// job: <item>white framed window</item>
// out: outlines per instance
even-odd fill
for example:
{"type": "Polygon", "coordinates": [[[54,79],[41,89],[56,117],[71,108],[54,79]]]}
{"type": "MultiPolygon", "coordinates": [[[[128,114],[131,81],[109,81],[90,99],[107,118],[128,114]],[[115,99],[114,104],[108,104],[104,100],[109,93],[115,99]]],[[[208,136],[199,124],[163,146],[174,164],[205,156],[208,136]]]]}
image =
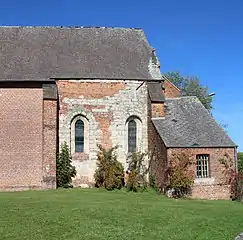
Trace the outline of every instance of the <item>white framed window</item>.
{"type": "Polygon", "coordinates": [[[87,118],[81,115],[78,115],[74,117],[71,123],[71,153],[88,153],[89,151],[89,122],[87,118]]]}
{"type": "Polygon", "coordinates": [[[196,177],[199,178],[208,178],[210,174],[209,171],[209,155],[207,154],[200,154],[196,156],[196,177]]]}

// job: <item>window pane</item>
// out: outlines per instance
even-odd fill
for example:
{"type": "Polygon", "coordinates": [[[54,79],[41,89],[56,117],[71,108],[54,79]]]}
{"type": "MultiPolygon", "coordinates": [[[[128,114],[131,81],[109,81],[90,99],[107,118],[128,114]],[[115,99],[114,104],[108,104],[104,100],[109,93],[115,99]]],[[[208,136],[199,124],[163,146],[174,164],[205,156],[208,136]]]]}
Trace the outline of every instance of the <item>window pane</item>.
{"type": "Polygon", "coordinates": [[[137,138],[137,131],[136,122],[134,120],[130,120],[132,121],[129,121],[128,126],[128,152],[136,152],[137,138]]]}
{"type": "Polygon", "coordinates": [[[201,175],[202,170],[201,161],[197,161],[197,177],[201,177],[202,173],[201,175]]]}
{"type": "Polygon", "coordinates": [[[75,127],[75,152],[83,152],[84,150],[84,124],[82,120],[78,120],[77,122],[76,120],[75,127]]]}
{"type": "Polygon", "coordinates": [[[196,168],[196,173],[198,178],[204,178],[209,177],[209,155],[197,155],[196,168]]]}

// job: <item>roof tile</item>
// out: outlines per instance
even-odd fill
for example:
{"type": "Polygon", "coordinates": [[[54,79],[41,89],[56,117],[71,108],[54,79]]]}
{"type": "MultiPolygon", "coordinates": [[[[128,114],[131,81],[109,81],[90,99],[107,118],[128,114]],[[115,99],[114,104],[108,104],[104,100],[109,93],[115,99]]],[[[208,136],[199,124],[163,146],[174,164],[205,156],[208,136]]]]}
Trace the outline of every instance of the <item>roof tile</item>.
{"type": "Polygon", "coordinates": [[[143,31],[137,29],[115,28],[109,28],[59,27],[0,27],[0,80],[5,80],[9,79],[16,80],[26,80],[33,79],[44,80],[54,77],[67,78],[129,79],[142,79],[146,80],[154,79],[149,68],[152,56],[152,49],[149,45],[143,31]]]}
{"type": "Polygon", "coordinates": [[[216,122],[210,114],[208,110],[202,104],[197,97],[190,96],[192,97],[182,97],[171,99],[166,99],[165,114],[165,119],[154,119],[153,122],[157,130],[165,143],[166,147],[235,147],[236,145],[229,137],[226,133],[216,122]]]}

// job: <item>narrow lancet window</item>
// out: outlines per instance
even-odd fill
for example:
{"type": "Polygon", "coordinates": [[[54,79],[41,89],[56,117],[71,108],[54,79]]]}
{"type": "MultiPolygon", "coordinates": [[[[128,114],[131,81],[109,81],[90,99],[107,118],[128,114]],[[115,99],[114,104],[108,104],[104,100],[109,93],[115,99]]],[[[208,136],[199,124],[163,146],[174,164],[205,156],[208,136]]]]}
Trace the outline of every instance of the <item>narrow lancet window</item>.
{"type": "Polygon", "coordinates": [[[137,125],[135,121],[136,120],[130,120],[128,123],[128,152],[131,153],[136,152],[137,146],[137,125]]]}
{"type": "Polygon", "coordinates": [[[82,120],[77,120],[75,124],[75,152],[84,152],[84,124],[82,120]]]}

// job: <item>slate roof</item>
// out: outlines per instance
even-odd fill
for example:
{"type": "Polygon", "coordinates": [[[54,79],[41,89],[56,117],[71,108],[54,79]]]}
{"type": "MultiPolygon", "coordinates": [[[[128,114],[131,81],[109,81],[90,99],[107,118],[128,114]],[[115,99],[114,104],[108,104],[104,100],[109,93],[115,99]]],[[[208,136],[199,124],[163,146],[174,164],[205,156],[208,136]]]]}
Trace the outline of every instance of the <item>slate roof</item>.
{"type": "Polygon", "coordinates": [[[123,79],[142,79],[146,80],[155,79],[160,79],[160,76],[156,77],[151,74],[150,68],[154,61],[153,49],[149,45],[144,33],[141,29],[112,28],[58,27],[0,27],[0,80],[45,80],[51,78],[72,78],[123,79]]]}
{"type": "Polygon", "coordinates": [[[202,104],[197,97],[179,97],[181,98],[170,99],[166,99],[165,114],[165,119],[154,119],[153,122],[156,128],[164,142],[167,147],[235,147],[235,144],[229,137],[225,132],[216,122],[210,114],[205,108],[202,104]]]}
{"type": "Polygon", "coordinates": [[[153,82],[149,82],[148,84],[147,82],[148,88],[148,90],[151,101],[155,103],[164,102],[165,100],[161,83],[153,82]]]}

